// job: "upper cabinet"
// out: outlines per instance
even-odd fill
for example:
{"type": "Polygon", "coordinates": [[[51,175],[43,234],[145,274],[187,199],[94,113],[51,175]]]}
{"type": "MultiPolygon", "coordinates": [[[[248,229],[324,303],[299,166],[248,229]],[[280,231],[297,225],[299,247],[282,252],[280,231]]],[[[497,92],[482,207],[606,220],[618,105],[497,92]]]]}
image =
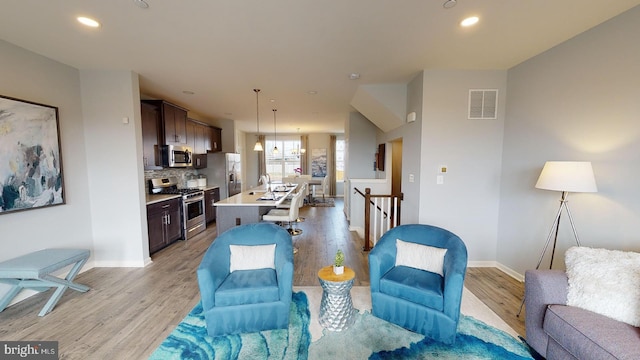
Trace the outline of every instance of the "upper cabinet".
{"type": "Polygon", "coordinates": [[[160,119],[164,143],[163,145],[187,145],[187,110],[162,100],[143,100],[143,103],[154,105],[160,110],[160,119]]]}
{"type": "Polygon", "coordinates": [[[222,151],[222,142],[221,144],[222,138],[221,134],[222,130],[220,128],[214,127],[210,127],[209,130],[210,131],[209,138],[209,146],[208,151],[211,152],[218,152],[222,151]]]}
{"type": "Polygon", "coordinates": [[[175,144],[185,145],[187,142],[186,128],[187,118],[187,110],[178,107],[169,103],[163,102],[162,106],[162,110],[164,125],[165,142],[167,145],[172,144],[177,145],[175,144]]]}
{"type": "Polygon", "coordinates": [[[143,148],[143,160],[145,170],[155,170],[162,169],[160,156],[160,146],[165,145],[185,145],[191,147],[193,154],[203,154],[222,151],[221,140],[221,129],[192,119],[187,119],[187,110],[162,100],[142,100],[141,106],[143,148]]]}
{"type": "Polygon", "coordinates": [[[209,152],[217,152],[221,151],[221,129],[204,124],[192,119],[188,119],[187,124],[187,145],[192,147],[194,154],[205,154],[209,152]]]}
{"type": "Polygon", "coordinates": [[[160,143],[160,114],[159,110],[156,106],[142,102],[141,107],[142,128],[143,146],[143,161],[145,170],[157,170],[162,168],[160,165],[159,150],[158,146],[160,143]]]}

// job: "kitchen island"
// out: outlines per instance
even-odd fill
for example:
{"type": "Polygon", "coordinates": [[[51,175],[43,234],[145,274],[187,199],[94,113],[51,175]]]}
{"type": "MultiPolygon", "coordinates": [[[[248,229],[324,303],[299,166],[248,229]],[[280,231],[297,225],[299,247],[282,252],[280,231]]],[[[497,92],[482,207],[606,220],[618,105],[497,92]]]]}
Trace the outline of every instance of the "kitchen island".
{"type": "Polygon", "coordinates": [[[264,186],[245,191],[215,203],[216,211],[216,224],[218,236],[230,228],[243,224],[256,223],[262,221],[262,216],[283,202],[288,195],[296,189],[296,184],[291,186],[277,185],[271,185],[274,191],[270,191],[264,186]]]}

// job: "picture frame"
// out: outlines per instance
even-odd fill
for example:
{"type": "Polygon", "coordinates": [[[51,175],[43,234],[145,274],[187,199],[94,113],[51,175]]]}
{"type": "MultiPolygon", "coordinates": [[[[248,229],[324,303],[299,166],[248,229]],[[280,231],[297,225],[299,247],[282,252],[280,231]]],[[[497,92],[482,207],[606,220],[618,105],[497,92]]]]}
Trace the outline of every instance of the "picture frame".
{"type": "Polygon", "coordinates": [[[57,107],[6,96],[0,94],[0,215],[29,210],[65,204],[64,187],[58,112],[57,107]]]}
{"type": "Polygon", "coordinates": [[[312,149],[311,154],[311,169],[312,177],[325,177],[327,174],[327,151],[326,147],[321,149],[312,149]]]}

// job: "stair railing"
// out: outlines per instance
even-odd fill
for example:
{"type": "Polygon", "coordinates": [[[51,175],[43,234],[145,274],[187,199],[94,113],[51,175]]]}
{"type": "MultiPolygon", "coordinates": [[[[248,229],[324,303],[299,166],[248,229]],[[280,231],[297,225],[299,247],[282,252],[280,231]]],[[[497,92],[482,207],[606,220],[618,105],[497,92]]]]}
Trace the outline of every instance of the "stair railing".
{"type": "Polygon", "coordinates": [[[394,227],[400,225],[401,213],[401,202],[403,199],[403,192],[398,195],[393,194],[383,195],[379,194],[373,195],[370,188],[366,188],[364,193],[357,188],[354,188],[355,192],[364,197],[364,242],[363,251],[369,251],[372,244],[374,247],[378,240],[385,232],[394,227]]]}

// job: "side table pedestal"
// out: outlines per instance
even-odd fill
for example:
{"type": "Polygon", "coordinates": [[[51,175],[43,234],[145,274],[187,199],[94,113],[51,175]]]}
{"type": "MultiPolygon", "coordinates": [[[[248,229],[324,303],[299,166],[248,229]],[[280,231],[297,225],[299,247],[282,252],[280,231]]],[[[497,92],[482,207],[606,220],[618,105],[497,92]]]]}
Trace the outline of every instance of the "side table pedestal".
{"type": "Polygon", "coordinates": [[[332,331],[339,331],[347,329],[355,321],[353,304],[350,292],[354,282],[355,274],[352,269],[345,267],[344,274],[336,275],[333,272],[332,266],[328,266],[319,270],[318,275],[320,284],[323,289],[323,293],[320,306],[319,319],[320,324],[325,328],[332,331]]]}

